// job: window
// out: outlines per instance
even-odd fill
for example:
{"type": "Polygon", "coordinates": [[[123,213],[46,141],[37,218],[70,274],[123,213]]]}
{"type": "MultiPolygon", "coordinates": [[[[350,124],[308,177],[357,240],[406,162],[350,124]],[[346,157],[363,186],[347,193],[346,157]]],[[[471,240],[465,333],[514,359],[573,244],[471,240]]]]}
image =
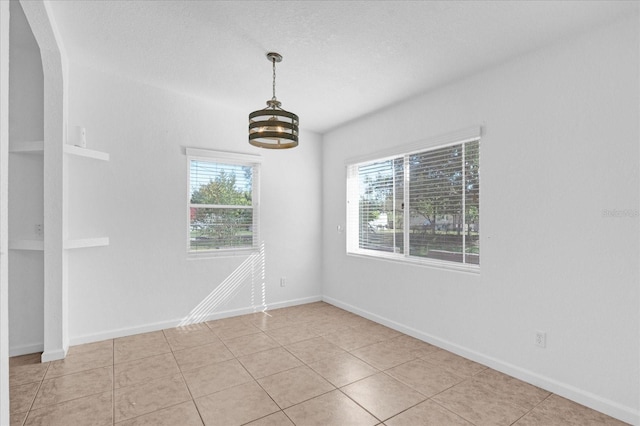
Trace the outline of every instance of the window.
{"type": "Polygon", "coordinates": [[[259,218],[258,213],[259,157],[241,154],[219,153],[205,150],[187,149],[189,179],[188,224],[188,248],[191,253],[225,253],[258,249],[259,218]]]}
{"type": "Polygon", "coordinates": [[[478,270],[480,261],[479,237],[480,233],[479,187],[480,183],[479,145],[479,129],[463,139],[460,135],[448,143],[410,145],[404,152],[364,161],[350,162],[347,166],[347,253],[365,255],[443,266],[452,266],[457,269],[478,270]]]}

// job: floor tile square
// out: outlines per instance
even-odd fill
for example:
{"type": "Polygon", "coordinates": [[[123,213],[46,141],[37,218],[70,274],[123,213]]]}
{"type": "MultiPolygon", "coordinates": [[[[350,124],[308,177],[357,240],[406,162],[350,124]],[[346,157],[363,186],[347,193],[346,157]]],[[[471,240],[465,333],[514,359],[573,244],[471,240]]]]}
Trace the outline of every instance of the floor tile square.
{"type": "Polygon", "coordinates": [[[371,326],[376,324],[375,322],[347,311],[342,311],[343,313],[341,319],[344,323],[350,327],[354,328],[364,326],[371,326]]]}
{"type": "Polygon", "coordinates": [[[338,318],[336,318],[329,316],[325,316],[319,319],[313,320],[308,322],[308,327],[315,333],[320,336],[333,333],[350,327],[338,318]]]}
{"type": "Polygon", "coordinates": [[[109,391],[93,395],[82,397],[61,403],[48,406],[30,411],[25,422],[25,426],[59,426],[82,425],[108,426],[113,425],[113,414],[112,393],[110,389],[109,391]]]}
{"type": "Polygon", "coordinates": [[[201,323],[163,330],[167,341],[173,351],[178,351],[211,343],[220,341],[206,324],[201,323]]]}
{"type": "Polygon", "coordinates": [[[282,347],[276,348],[239,357],[238,359],[251,374],[256,379],[271,375],[282,371],[301,366],[303,363],[282,347]]]}
{"type": "Polygon", "coordinates": [[[226,328],[219,330],[214,330],[214,332],[221,340],[225,341],[239,337],[260,333],[262,330],[250,323],[230,328],[226,328]]]}
{"type": "Polygon", "coordinates": [[[38,363],[36,364],[27,364],[12,366],[9,369],[9,376],[10,386],[18,385],[42,381],[51,363],[38,363]]]}
{"type": "Polygon", "coordinates": [[[277,328],[273,328],[266,331],[267,334],[282,345],[287,345],[319,336],[309,328],[304,325],[287,325],[277,328]]]}
{"type": "Polygon", "coordinates": [[[72,351],[63,359],[50,362],[45,378],[46,379],[52,378],[87,370],[103,367],[113,366],[113,349],[111,341],[107,341],[108,344],[98,344],[80,345],[84,348],[72,351]]]}
{"type": "Polygon", "coordinates": [[[112,378],[113,376],[113,367],[102,367],[104,368],[93,369],[54,378],[43,380],[33,405],[34,409],[48,405],[62,402],[111,390],[113,386],[112,378]]]}
{"type": "Polygon", "coordinates": [[[414,355],[404,349],[393,344],[388,341],[384,341],[371,345],[367,346],[351,351],[351,353],[371,365],[381,370],[384,370],[393,367],[411,360],[415,359],[414,355]]]}
{"type": "Polygon", "coordinates": [[[246,325],[251,321],[251,317],[249,317],[242,315],[244,316],[236,316],[206,321],[205,324],[213,331],[220,330],[226,328],[232,328],[241,326],[246,325]]]}
{"type": "Polygon", "coordinates": [[[280,409],[269,396],[254,380],[247,383],[223,390],[195,400],[199,411],[204,421],[207,426],[214,425],[226,426],[241,425],[279,411],[280,409]]]}
{"type": "Polygon", "coordinates": [[[76,355],[88,352],[96,353],[97,352],[109,352],[113,353],[113,339],[108,339],[95,342],[71,346],[68,351],[67,356],[76,355]]]}
{"type": "Polygon", "coordinates": [[[463,381],[465,379],[448,372],[448,371],[420,359],[416,359],[392,368],[386,371],[386,373],[416,390],[425,396],[430,397],[443,391],[463,381]]]}
{"type": "Polygon", "coordinates": [[[322,359],[307,365],[335,386],[340,387],[380,372],[379,370],[373,367],[356,357],[348,353],[344,353],[322,359]]]}
{"type": "Polygon", "coordinates": [[[402,335],[389,340],[393,344],[404,350],[408,352],[416,358],[426,356],[431,353],[440,350],[440,348],[410,336],[406,335],[402,335]]]}
{"type": "Polygon", "coordinates": [[[376,343],[378,342],[377,337],[358,331],[351,327],[350,327],[322,336],[328,341],[345,350],[349,351],[376,343]]]}
{"type": "Polygon", "coordinates": [[[174,376],[162,378],[136,385],[120,388],[114,390],[114,402],[115,422],[118,422],[130,419],[191,400],[191,396],[182,377],[179,374],[174,376]]]}
{"type": "Polygon", "coordinates": [[[119,388],[153,380],[162,377],[175,375],[181,373],[172,353],[168,353],[117,364],[114,367],[114,387],[119,388]]]}
{"type": "Polygon", "coordinates": [[[38,352],[36,353],[23,355],[11,357],[9,359],[9,368],[17,367],[26,365],[41,364],[41,358],[42,352],[38,352]]]}
{"type": "Polygon", "coordinates": [[[447,409],[455,413],[474,424],[478,426],[493,426],[510,425],[524,415],[528,410],[505,401],[499,394],[489,391],[483,386],[474,381],[465,381],[433,397],[433,400],[447,409]]]}
{"type": "Polygon", "coordinates": [[[280,344],[273,339],[262,332],[250,334],[230,339],[225,341],[228,348],[236,357],[270,349],[280,347],[280,344]]]}
{"type": "Polygon", "coordinates": [[[217,322],[226,320],[218,320],[214,322],[206,322],[216,336],[224,341],[238,337],[258,333],[262,330],[243,319],[234,318],[233,321],[228,321],[221,323],[217,322]]]}
{"type": "Polygon", "coordinates": [[[10,413],[18,413],[25,412],[30,409],[40,385],[39,381],[20,385],[10,386],[10,413]]]}
{"type": "Polygon", "coordinates": [[[413,389],[384,373],[379,373],[341,388],[344,393],[380,420],[383,421],[426,399],[426,397],[413,389]]]}
{"type": "Polygon", "coordinates": [[[114,363],[119,363],[161,354],[171,352],[171,348],[167,342],[164,334],[162,331],[147,333],[114,339],[114,363]]]}
{"type": "Polygon", "coordinates": [[[255,315],[250,321],[251,324],[263,331],[275,330],[279,328],[295,325],[297,325],[291,321],[287,315],[281,315],[269,313],[266,312],[255,315]]]}
{"type": "Polygon", "coordinates": [[[445,350],[436,350],[421,357],[426,361],[445,369],[454,374],[464,377],[470,377],[486,369],[487,367],[457,355],[445,350]]]}
{"type": "Polygon", "coordinates": [[[455,414],[432,401],[428,400],[417,405],[385,421],[385,426],[414,426],[419,425],[448,426],[473,426],[472,424],[455,414]]]}
{"type": "Polygon", "coordinates": [[[489,368],[473,376],[473,380],[480,385],[484,385],[487,390],[495,392],[501,395],[502,399],[528,410],[532,409],[549,396],[550,392],[544,390],[489,368]]]}
{"type": "Polygon", "coordinates": [[[318,360],[343,353],[346,351],[331,343],[322,337],[316,337],[316,338],[305,340],[288,345],[284,347],[297,357],[307,364],[318,360]]]}
{"type": "Polygon", "coordinates": [[[277,309],[267,309],[263,311],[255,312],[246,316],[248,321],[256,326],[261,323],[264,318],[271,319],[289,319],[286,308],[279,308],[277,309]]]}
{"type": "Polygon", "coordinates": [[[287,317],[289,321],[293,324],[303,325],[311,325],[325,317],[316,315],[312,312],[315,310],[305,310],[307,311],[299,310],[287,309],[287,317]]]}
{"type": "Polygon", "coordinates": [[[11,413],[10,416],[10,426],[23,426],[23,424],[26,418],[28,413],[26,412],[22,412],[20,413],[11,413]]]}
{"type": "Polygon", "coordinates": [[[232,359],[235,357],[221,341],[208,344],[175,352],[173,354],[182,372],[184,372],[212,364],[232,359]]]}
{"type": "Polygon", "coordinates": [[[587,425],[600,426],[622,426],[627,424],[601,413],[566,399],[554,394],[550,396],[515,424],[517,426],[583,426],[587,425]]]}
{"type": "Polygon", "coordinates": [[[284,371],[258,380],[260,384],[281,408],[286,408],[293,405],[335,389],[336,388],[308,367],[302,366],[296,368],[284,371]]]}
{"type": "Polygon", "coordinates": [[[292,420],[296,426],[313,426],[340,425],[359,426],[376,425],[380,422],[373,416],[338,390],[335,390],[291,407],[285,410],[286,415],[292,420]]]}
{"type": "Polygon", "coordinates": [[[235,359],[231,360],[209,365],[183,373],[184,378],[194,398],[217,392],[224,389],[248,382],[254,380],[251,376],[240,363],[235,359]]]}
{"type": "Polygon", "coordinates": [[[188,401],[147,414],[117,423],[116,426],[201,426],[203,425],[198,411],[193,401],[188,401]]]}
{"type": "Polygon", "coordinates": [[[360,326],[354,328],[361,333],[366,333],[378,339],[378,341],[383,341],[398,337],[402,335],[402,333],[380,324],[373,322],[360,326]]]}

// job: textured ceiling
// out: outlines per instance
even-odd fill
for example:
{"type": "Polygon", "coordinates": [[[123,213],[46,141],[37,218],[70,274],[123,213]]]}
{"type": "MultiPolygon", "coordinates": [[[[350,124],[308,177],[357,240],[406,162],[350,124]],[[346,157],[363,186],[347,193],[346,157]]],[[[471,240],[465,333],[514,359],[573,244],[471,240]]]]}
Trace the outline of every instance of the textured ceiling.
{"type": "Polygon", "coordinates": [[[231,114],[245,114],[263,107],[271,95],[271,65],[264,56],[269,50],[281,53],[285,58],[277,67],[277,95],[284,108],[300,115],[302,129],[323,133],[343,123],[420,93],[433,89],[557,40],[638,11],[637,1],[272,1],[176,1],[69,0],[50,2],[69,60],[227,105],[231,114]]]}

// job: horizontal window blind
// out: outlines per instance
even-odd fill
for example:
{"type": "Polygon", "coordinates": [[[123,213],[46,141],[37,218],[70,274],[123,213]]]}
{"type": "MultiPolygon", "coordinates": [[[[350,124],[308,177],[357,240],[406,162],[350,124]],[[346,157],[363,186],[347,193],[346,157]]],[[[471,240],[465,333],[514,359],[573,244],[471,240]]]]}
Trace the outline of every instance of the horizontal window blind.
{"type": "Polygon", "coordinates": [[[398,209],[403,202],[397,203],[397,197],[402,197],[398,192],[401,188],[400,184],[402,180],[402,157],[364,165],[358,169],[359,205],[358,219],[359,227],[359,248],[391,252],[403,252],[402,239],[396,239],[396,232],[385,232],[389,230],[401,228],[403,223],[396,221],[397,214],[402,212],[398,209]]]}
{"type": "Polygon", "coordinates": [[[480,184],[479,161],[479,139],[397,155],[396,157],[349,165],[347,169],[347,249],[349,253],[436,263],[452,263],[478,266],[480,257],[479,248],[479,188],[480,184]]]}
{"type": "Polygon", "coordinates": [[[258,164],[247,164],[224,162],[206,159],[197,159],[189,158],[189,250],[193,252],[219,250],[250,249],[258,247],[258,225],[257,190],[259,171],[258,164]]]}

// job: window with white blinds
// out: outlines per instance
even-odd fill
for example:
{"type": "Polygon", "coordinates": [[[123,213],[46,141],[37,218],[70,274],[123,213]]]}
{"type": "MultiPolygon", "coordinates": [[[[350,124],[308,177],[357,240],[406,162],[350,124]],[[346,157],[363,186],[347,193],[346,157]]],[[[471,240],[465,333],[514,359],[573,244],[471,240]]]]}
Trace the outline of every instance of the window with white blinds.
{"type": "Polygon", "coordinates": [[[191,253],[240,251],[257,249],[259,228],[258,209],[259,164],[235,158],[227,158],[223,155],[216,159],[214,153],[212,158],[190,156],[188,160],[189,164],[189,192],[188,213],[189,217],[188,248],[191,253]]]}
{"type": "Polygon", "coordinates": [[[437,265],[456,265],[462,269],[478,270],[480,262],[480,212],[479,208],[480,178],[479,149],[480,142],[478,137],[425,149],[419,149],[383,158],[347,165],[347,249],[348,253],[437,265]]]}

